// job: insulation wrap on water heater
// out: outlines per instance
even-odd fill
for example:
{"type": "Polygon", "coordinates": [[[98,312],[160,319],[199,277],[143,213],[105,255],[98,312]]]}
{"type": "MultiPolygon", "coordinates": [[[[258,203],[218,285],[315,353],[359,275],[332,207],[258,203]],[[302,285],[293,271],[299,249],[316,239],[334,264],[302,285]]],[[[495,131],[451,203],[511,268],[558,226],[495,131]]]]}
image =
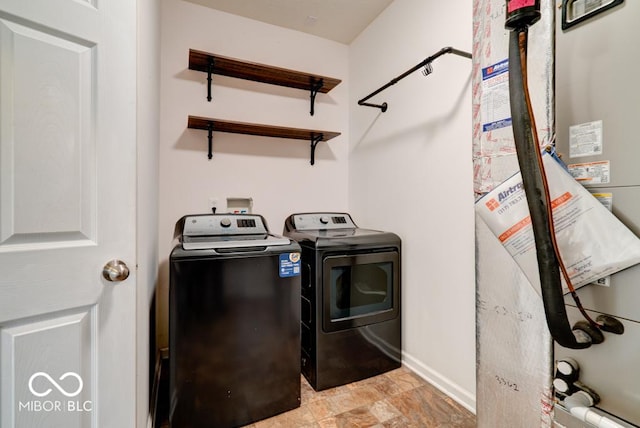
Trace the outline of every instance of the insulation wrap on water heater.
{"type": "MultiPolygon", "coordinates": [[[[477,415],[478,428],[507,426],[513,428],[552,427],[552,345],[539,295],[515,262],[480,218],[476,217],[477,415]]],[[[509,107],[507,77],[509,32],[505,27],[507,6],[504,0],[474,0],[474,36],[473,133],[474,189],[479,196],[491,190],[518,171],[509,107]]],[[[528,79],[540,142],[543,146],[551,142],[554,117],[553,105],[553,36],[555,5],[553,1],[540,0],[541,19],[530,30],[530,37],[536,41],[529,46],[529,74],[528,79]]],[[[527,0],[523,0],[522,5],[531,6],[527,0]]]]}

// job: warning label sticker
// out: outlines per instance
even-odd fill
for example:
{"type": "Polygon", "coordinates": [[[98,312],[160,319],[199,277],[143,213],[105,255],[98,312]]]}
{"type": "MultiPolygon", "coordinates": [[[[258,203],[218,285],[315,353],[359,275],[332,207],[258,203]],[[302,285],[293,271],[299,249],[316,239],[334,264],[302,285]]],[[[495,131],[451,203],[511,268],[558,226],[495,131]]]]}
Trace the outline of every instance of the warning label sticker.
{"type": "Polygon", "coordinates": [[[581,157],[602,154],[603,146],[603,124],[602,120],[571,126],[569,129],[570,157],[581,157]]]}
{"type": "Polygon", "coordinates": [[[283,278],[290,277],[299,276],[301,266],[300,253],[286,253],[280,254],[279,259],[279,276],[283,278]]]}
{"type": "Polygon", "coordinates": [[[605,184],[610,182],[610,161],[598,161],[594,162],[573,164],[567,165],[569,173],[579,182],[586,186],[596,184],[605,184]]]}

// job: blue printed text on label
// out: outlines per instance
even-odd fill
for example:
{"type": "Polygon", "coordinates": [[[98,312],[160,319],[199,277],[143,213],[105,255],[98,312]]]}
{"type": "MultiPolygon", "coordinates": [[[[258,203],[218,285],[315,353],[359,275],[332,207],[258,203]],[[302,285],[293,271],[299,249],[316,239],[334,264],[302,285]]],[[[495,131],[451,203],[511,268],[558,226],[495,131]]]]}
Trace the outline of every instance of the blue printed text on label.
{"type": "Polygon", "coordinates": [[[286,253],[280,254],[279,259],[279,276],[284,278],[289,277],[299,276],[301,267],[300,257],[300,253],[286,253]]]}

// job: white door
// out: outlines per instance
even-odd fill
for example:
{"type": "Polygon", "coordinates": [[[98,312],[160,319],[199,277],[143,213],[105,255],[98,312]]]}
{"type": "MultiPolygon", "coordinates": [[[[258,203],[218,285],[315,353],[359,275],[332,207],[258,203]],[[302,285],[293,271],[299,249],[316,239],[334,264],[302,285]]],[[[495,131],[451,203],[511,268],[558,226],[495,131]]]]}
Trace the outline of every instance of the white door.
{"type": "Polygon", "coordinates": [[[135,408],[135,150],[136,2],[132,0],[0,0],[0,428],[134,427],[135,408]],[[111,282],[102,277],[103,266],[111,259],[121,259],[132,271],[127,280],[111,282]]]}

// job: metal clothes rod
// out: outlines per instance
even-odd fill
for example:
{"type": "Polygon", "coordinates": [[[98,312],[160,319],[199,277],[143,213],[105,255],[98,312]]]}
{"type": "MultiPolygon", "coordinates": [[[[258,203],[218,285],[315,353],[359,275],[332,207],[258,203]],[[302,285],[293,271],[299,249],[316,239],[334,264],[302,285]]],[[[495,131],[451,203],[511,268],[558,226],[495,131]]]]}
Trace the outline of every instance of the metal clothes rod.
{"type": "MultiPolygon", "coordinates": [[[[471,59],[472,57],[471,53],[463,51],[450,47],[445,47],[436,53],[392,80],[390,82],[358,101],[358,105],[370,107],[380,108],[382,112],[386,111],[389,105],[385,102],[382,104],[377,104],[367,103],[366,101],[404,78],[415,71],[423,67],[428,67],[432,61],[445,54],[449,53],[471,59]]],[[[430,73],[429,68],[426,74],[430,73]]]]}

